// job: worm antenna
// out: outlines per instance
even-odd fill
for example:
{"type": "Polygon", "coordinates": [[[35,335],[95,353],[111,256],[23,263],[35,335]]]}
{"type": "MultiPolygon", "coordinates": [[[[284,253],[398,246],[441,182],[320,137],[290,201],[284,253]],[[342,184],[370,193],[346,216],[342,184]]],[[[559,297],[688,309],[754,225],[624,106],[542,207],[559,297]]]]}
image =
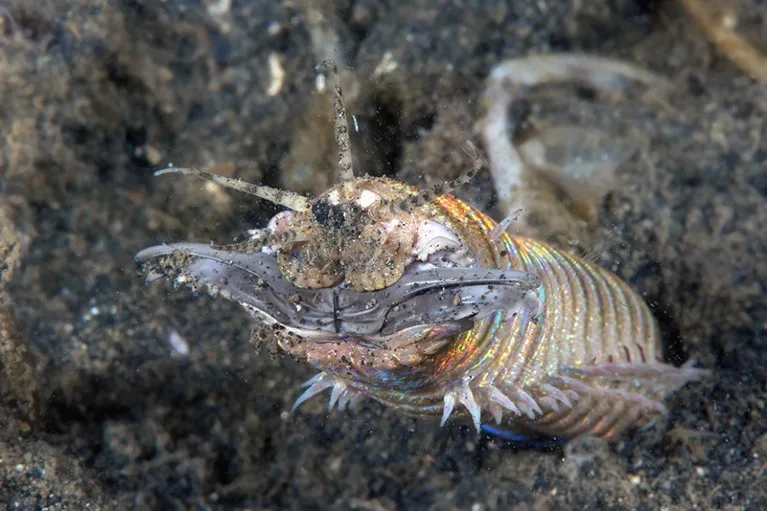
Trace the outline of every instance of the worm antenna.
{"type": "Polygon", "coordinates": [[[244,181],[213,174],[196,169],[190,168],[180,168],[170,167],[155,172],[155,176],[173,173],[195,176],[213,183],[264,199],[295,211],[306,211],[310,209],[310,203],[308,199],[300,194],[271,187],[251,184],[244,181]]]}
{"type": "Polygon", "coordinates": [[[300,233],[291,229],[285,231],[273,232],[265,229],[259,231],[251,238],[241,243],[225,245],[214,245],[213,248],[221,250],[240,253],[251,254],[258,252],[265,247],[271,247],[284,248],[298,242],[307,241],[311,238],[308,235],[300,233]]]}
{"type": "Polygon", "coordinates": [[[403,212],[409,213],[443,195],[453,192],[473,179],[482,167],[483,161],[476,147],[472,142],[468,141],[464,150],[473,158],[474,162],[472,168],[465,172],[456,179],[435,185],[429,189],[423,191],[419,194],[408,198],[399,202],[389,202],[382,205],[393,213],[403,212]]]}
{"type": "Polygon", "coordinates": [[[338,148],[339,161],[338,162],[338,174],[341,182],[351,181],[355,180],[348,125],[347,112],[344,103],[337,66],[333,60],[323,60],[316,66],[316,70],[326,75],[331,74],[333,78],[333,83],[332,87],[334,103],[334,132],[335,138],[338,148]]]}

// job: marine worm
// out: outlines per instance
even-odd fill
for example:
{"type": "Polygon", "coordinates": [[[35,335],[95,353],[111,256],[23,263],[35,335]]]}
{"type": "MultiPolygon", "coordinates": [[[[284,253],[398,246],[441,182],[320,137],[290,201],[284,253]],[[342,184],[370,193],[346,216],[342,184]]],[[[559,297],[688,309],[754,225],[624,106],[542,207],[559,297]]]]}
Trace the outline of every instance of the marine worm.
{"type": "MultiPolygon", "coordinates": [[[[154,274],[237,301],[261,321],[280,325],[275,341],[284,350],[319,368],[293,407],[326,390],[331,390],[329,409],[352,408],[367,397],[415,416],[440,418],[443,425],[451,416],[468,418],[477,430],[489,420],[511,431],[539,433],[567,439],[587,435],[607,438],[646,424],[667,412],[662,400],[670,393],[706,373],[688,366],[678,367],[664,363],[658,327],[646,304],[627,284],[603,268],[534,239],[508,235],[487,215],[449,194],[469,180],[481,168],[481,160],[472,145],[476,165],[459,178],[426,191],[386,178],[357,178],[351,154],[345,109],[337,79],[333,89],[340,183],[314,199],[188,169],[168,169],[159,173],[188,173],[288,207],[245,242],[224,246],[182,243],[147,248],[135,256],[139,262],[154,264],[154,274]]],[[[335,63],[323,62],[319,72],[336,77],[335,63]]]]}

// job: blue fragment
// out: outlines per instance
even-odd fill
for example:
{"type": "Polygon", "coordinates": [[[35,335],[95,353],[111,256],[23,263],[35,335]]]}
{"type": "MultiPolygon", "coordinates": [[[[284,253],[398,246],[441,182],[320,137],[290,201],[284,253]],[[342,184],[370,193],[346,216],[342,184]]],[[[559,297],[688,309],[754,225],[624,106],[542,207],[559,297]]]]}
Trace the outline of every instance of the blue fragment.
{"type": "Polygon", "coordinates": [[[519,445],[519,446],[537,449],[545,449],[565,445],[567,440],[559,438],[521,434],[508,430],[502,429],[486,424],[482,424],[481,429],[488,434],[519,445]]]}

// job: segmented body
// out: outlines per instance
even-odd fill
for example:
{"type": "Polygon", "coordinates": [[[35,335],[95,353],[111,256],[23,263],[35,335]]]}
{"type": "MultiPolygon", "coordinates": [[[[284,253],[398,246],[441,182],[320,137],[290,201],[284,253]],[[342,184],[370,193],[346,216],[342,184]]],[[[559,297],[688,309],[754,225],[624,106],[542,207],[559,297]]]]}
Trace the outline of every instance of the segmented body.
{"type": "Polygon", "coordinates": [[[510,236],[488,216],[447,193],[467,182],[482,166],[478,155],[473,168],[460,178],[424,191],[387,178],[358,178],[354,176],[340,85],[335,84],[335,134],[338,145],[341,183],[313,199],[191,169],[164,169],[160,174],[175,172],[194,175],[288,207],[245,242],[220,247],[189,243],[149,247],[135,256],[142,262],[161,258],[153,275],[173,276],[175,283],[206,289],[240,303],[256,317],[283,327],[275,336],[280,347],[323,371],[307,382],[293,409],[311,397],[331,388],[330,409],[351,407],[368,397],[412,415],[441,417],[443,425],[452,414],[468,416],[479,432],[481,423],[493,420],[511,431],[541,433],[564,438],[589,435],[609,438],[629,428],[644,425],[666,412],[662,400],[677,388],[704,375],[706,371],[663,364],[660,332],[646,304],[626,283],[604,269],[531,238],[510,236]]]}
{"type": "MultiPolygon", "coordinates": [[[[504,233],[497,243],[490,244],[502,265],[536,274],[542,279],[544,312],[533,322],[522,316],[503,326],[498,324],[468,333],[466,342],[486,345],[474,356],[483,362],[475,365],[476,375],[472,379],[478,389],[492,385],[514,400],[521,390],[531,396],[539,406],[538,410],[518,399],[521,413],[516,422],[540,432],[567,437],[590,435],[608,437],[621,430],[647,422],[664,410],[660,400],[668,389],[659,382],[647,381],[654,365],[663,373],[675,370],[662,363],[662,347],[657,325],[644,301],[624,282],[603,268],[529,238],[511,236],[504,233]],[[600,367],[604,370],[620,367],[643,377],[614,380],[608,376],[598,376],[600,367]],[[559,389],[573,406],[569,406],[553,389],[559,389]]],[[[478,211],[450,198],[443,201],[449,209],[459,215],[465,210],[477,229],[488,235],[496,223],[478,211]]]]}
{"type": "Polygon", "coordinates": [[[643,300],[621,280],[602,268],[534,240],[503,234],[494,240],[491,232],[496,223],[478,210],[453,197],[443,195],[429,207],[434,220],[449,226],[473,252],[482,265],[528,271],[542,278],[542,313],[535,319],[524,313],[511,317],[500,311],[476,323],[474,328],[456,337],[445,349],[417,365],[396,367],[384,372],[366,370],[365,364],[352,364],[341,371],[326,373],[326,386],[338,389],[331,405],[346,393],[359,393],[414,415],[448,417],[455,403],[463,403],[471,416],[473,404],[487,412],[481,420],[498,419],[513,428],[569,438],[585,435],[609,437],[628,428],[643,425],[665,411],[660,399],[691,377],[684,370],[662,363],[662,348],[656,324],[643,300]]]}

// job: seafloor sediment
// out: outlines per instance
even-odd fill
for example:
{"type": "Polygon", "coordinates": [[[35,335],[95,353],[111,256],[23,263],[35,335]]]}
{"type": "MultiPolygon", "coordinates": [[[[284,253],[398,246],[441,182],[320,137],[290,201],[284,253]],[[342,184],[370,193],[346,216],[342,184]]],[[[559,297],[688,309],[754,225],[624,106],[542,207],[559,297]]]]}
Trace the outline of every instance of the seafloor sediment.
{"type": "MultiPolygon", "coordinates": [[[[254,2],[6,1],[0,6],[0,255],[0,501],[12,509],[261,509],[689,509],[756,509],[766,507],[767,445],[767,303],[764,298],[767,267],[766,89],[716,53],[675,2],[595,1],[339,2],[318,22],[296,3],[264,0],[254,2]],[[275,212],[272,205],[177,177],[152,178],[152,171],[169,163],[202,166],[247,180],[314,189],[324,178],[328,157],[295,155],[295,132],[314,134],[321,149],[327,126],[314,102],[314,63],[327,56],[340,57],[358,81],[350,103],[361,128],[354,141],[360,169],[426,185],[457,176],[470,162],[461,147],[473,134],[479,96],[489,69],[505,58],[557,51],[578,51],[627,59],[672,79],[676,90],[667,102],[638,97],[603,100],[569,88],[529,98],[530,123],[579,123],[636,138],[641,150],[619,170],[619,184],[603,202],[594,258],[630,282],[649,301],[663,326],[670,358],[677,363],[690,356],[715,373],[711,381],[686,387],[669,401],[669,424],[610,443],[581,442],[562,450],[520,450],[456,424],[441,428],[368,402],[357,414],[326,414],[325,400],[312,400],[290,417],[286,413],[313,369],[274,352],[267,330],[251,333],[251,322],[236,305],[160,285],[146,287],[132,259],[137,250],[166,240],[230,241],[275,212]]],[[[457,195],[494,213],[490,176],[485,170],[457,195]]],[[[752,0],[744,23],[764,42],[766,4],[752,0]]]]}

